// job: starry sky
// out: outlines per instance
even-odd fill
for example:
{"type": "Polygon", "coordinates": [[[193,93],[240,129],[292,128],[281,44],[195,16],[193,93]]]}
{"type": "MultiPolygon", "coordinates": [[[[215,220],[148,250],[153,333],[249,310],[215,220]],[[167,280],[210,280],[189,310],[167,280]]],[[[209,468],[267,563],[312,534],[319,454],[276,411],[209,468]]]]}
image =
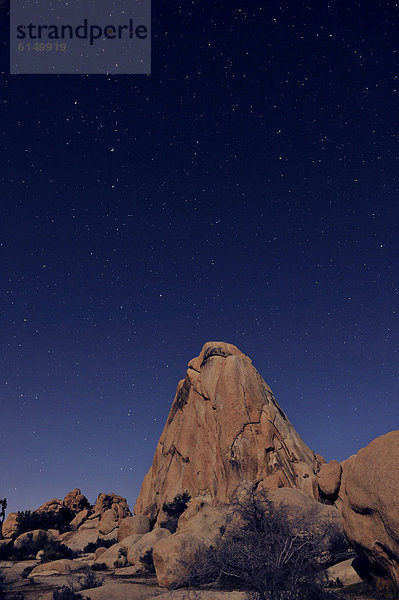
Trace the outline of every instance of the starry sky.
{"type": "Polygon", "coordinates": [[[398,427],[398,265],[398,3],[391,0],[266,2],[153,1],[152,75],[9,75],[6,3],[1,2],[0,177],[1,374],[0,381],[0,496],[8,498],[9,510],[32,509],[79,486],[92,503],[100,491],[120,493],[133,506],[167,416],[178,380],[185,376],[186,365],[209,339],[233,343],[250,356],[304,441],[327,459],[343,460],[380,435],[398,427]]]}

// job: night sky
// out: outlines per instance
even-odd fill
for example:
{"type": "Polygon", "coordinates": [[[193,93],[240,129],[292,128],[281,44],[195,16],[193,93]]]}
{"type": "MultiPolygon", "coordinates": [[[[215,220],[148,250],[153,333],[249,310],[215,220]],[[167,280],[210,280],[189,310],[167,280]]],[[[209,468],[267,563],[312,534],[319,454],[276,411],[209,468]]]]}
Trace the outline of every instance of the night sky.
{"type": "Polygon", "coordinates": [[[390,1],[209,2],[194,0],[183,3],[153,1],[152,75],[9,75],[7,10],[1,1],[1,160],[0,267],[1,271],[0,496],[8,498],[9,510],[32,509],[79,486],[92,503],[99,492],[118,492],[133,506],[167,416],[178,380],[184,377],[187,363],[210,340],[232,342],[251,358],[306,444],[329,460],[343,460],[381,434],[398,428],[398,302],[399,298],[398,205],[398,3],[390,1]]]}

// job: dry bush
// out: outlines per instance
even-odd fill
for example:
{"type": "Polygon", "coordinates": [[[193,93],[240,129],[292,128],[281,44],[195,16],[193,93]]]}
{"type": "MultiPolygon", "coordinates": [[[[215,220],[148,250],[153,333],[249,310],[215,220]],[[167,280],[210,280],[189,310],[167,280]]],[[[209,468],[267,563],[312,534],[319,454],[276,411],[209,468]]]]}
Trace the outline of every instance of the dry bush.
{"type": "Polygon", "coordinates": [[[96,588],[102,586],[104,581],[104,577],[97,577],[94,572],[88,567],[85,571],[84,575],[78,579],[79,583],[81,589],[89,589],[96,588]]]}
{"type": "Polygon", "coordinates": [[[231,506],[231,514],[226,528],[221,528],[220,535],[214,547],[208,547],[204,544],[199,544],[196,549],[182,554],[180,559],[181,569],[181,585],[196,586],[216,581],[222,584],[249,590],[256,599],[263,600],[322,600],[335,597],[332,592],[324,590],[324,571],[321,565],[322,558],[329,554],[329,527],[315,527],[313,514],[306,517],[294,518],[283,505],[277,507],[270,501],[266,492],[256,490],[251,487],[241,491],[231,506]]]}
{"type": "Polygon", "coordinates": [[[153,560],[153,549],[148,549],[143,556],[139,557],[139,561],[142,563],[145,568],[146,572],[151,573],[155,573],[155,568],[153,560]]]}
{"type": "Polygon", "coordinates": [[[70,586],[66,585],[56,589],[53,593],[52,600],[84,600],[83,596],[80,594],[74,591],[70,586]]]}

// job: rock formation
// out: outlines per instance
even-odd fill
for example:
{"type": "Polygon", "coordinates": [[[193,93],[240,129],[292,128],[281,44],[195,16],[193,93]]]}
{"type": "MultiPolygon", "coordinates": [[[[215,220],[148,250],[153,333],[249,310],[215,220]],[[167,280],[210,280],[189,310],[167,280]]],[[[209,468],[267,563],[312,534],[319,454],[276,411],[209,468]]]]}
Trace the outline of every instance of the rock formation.
{"type": "Polygon", "coordinates": [[[120,496],[113,493],[109,494],[101,493],[98,497],[95,504],[93,509],[93,513],[102,516],[105,512],[109,510],[113,510],[119,519],[129,516],[132,516],[128,505],[126,499],[120,496]]]}
{"type": "Polygon", "coordinates": [[[399,431],[393,431],[376,439],[352,457],[343,463],[342,483],[339,494],[344,522],[344,528],[349,541],[354,547],[363,564],[362,573],[376,584],[387,595],[391,592],[396,595],[399,591],[399,515],[398,508],[399,486],[399,431]]]}
{"type": "Polygon", "coordinates": [[[324,460],[309,449],[297,433],[276,401],[272,392],[252,364],[251,360],[233,345],[220,342],[210,342],[205,344],[199,356],[189,363],[185,379],[179,382],[175,398],[164,429],[156,449],[152,465],[145,478],[134,510],[136,514],[146,515],[153,521],[162,522],[162,503],[171,501],[179,492],[188,491],[192,498],[203,497],[214,506],[230,501],[237,487],[243,479],[253,482],[265,489],[275,489],[281,487],[298,488],[317,500],[319,494],[316,474],[324,460]]]}
{"type": "Polygon", "coordinates": [[[17,518],[17,513],[10,513],[4,524],[4,528],[7,538],[2,545],[8,544],[16,550],[33,545],[38,546],[43,545],[46,536],[53,540],[55,539],[74,551],[82,551],[89,543],[96,543],[100,540],[117,542],[120,521],[129,516],[134,521],[127,524],[124,529],[125,533],[136,528],[143,532],[146,522],[149,531],[149,520],[144,517],[131,517],[131,513],[125,498],[115,494],[100,493],[93,508],[78,487],[65,496],[64,500],[54,499],[47,502],[32,512],[32,525],[37,524],[36,528],[32,527],[32,531],[26,532],[17,537],[19,528],[17,518]],[[63,519],[58,519],[62,515],[63,519]]]}
{"type": "Polygon", "coordinates": [[[63,504],[68,508],[74,512],[78,513],[83,510],[89,508],[90,504],[85,496],[81,492],[81,491],[78,487],[70,492],[64,497],[63,504]]]}

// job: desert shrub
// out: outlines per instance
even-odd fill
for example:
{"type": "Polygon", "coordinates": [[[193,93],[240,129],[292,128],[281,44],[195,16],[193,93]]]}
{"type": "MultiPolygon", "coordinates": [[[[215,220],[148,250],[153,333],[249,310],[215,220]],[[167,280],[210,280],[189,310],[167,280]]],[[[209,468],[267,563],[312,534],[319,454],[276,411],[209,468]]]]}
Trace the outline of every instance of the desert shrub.
{"type": "Polygon", "coordinates": [[[351,548],[345,534],[339,530],[338,526],[332,526],[328,529],[329,545],[329,556],[325,562],[325,566],[326,568],[334,564],[347,560],[347,559],[356,557],[356,553],[353,548],[351,548]]]}
{"type": "Polygon", "coordinates": [[[104,563],[94,563],[91,565],[91,569],[94,571],[102,571],[107,569],[107,565],[104,563]]]}
{"type": "Polygon", "coordinates": [[[172,518],[179,518],[186,509],[189,502],[191,498],[190,494],[186,491],[177,495],[170,503],[164,502],[162,508],[167,515],[172,518]]]}
{"type": "Polygon", "coordinates": [[[79,584],[82,589],[91,589],[99,587],[103,584],[104,578],[96,576],[94,572],[89,568],[87,568],[83,576],[79,578],[79,584]]]}
{"type": "Polygon", "coordinates": [[[10,560],[13,554],[13,550],[12,546],[6,545],[0,547],[0,560],[5,560],[3,561],[10,560]]]}
{"type": "Polygon", "coordinates": [[[121,568],[127,566],[128,561],[127,560],[128,549],[125,547],[120,547],[118,551],[118,557],[114,562],[114,567],[119,568],[121,568]]]}
{"type": "Polygon", "coordinates": [[[0,541],[3,537],[2,530],[2,528],[5,518],[5,513],[7,506],[7,500],[5,497],[4,499],[0,499],[0,541]]]}
{"type": "Polygon", "coordinates": [[[198,545],[190,552],[184,552],[180,558],[182,578],[180,585],[195,586],[216,581],[226,584],[238,586],[248,590],[259,600],[319,600],[335,597],[324,589],[323,569],[320,564],[320,558],[326,551],[325,530],[315,528],[312,515],[295,519],[283,506],[276,507],[269,499],[266,493],[249,488],[241,492],[239,498],[232,504],[229,522],[213,547],[198,545]]]}
{"type": "Polygon", "coordinates": [[[38,552],[42,550],[41,562],[44,563],[60,559],[71,559],[80,554],[71,550],[66,546],[58,541],[46,540],[42,539],[42,540],[33,541],[31,535],[22,548],[16,549],[12,546],[6,548],[1,552],[0,560],[12,560],[19,561],[26,560],[30,558],[35,558],[38,552]]]}
{"type": "Polygon", "coordinates": [[[35,567],[35,565],[31,566],[29,566],[24,569],[21,574],[22,578],[24,579],[28,578],[30,574],[35,567]]]}
{"type": "Polygon", "coordinates": [[[155,573],[155,568],[153,560],[153,551],[154,550],[150,549],[146,551],[144,555],[139,558],[139,560],[144,566],[147,572],[151,573],[155,573]]]}
{"type": "Polygon", "coordinates": [[[101,547],[108,548],[117,543],[113,540],[104,540],[100,538],[98,538],[95,542],[91,542],[86,545],[83,550],[84,553],[94,553],[97,549],[101,547]]]}
{"type": "Polygon", "coordinates": [[[33,543],[20,549],[9,548],[3,552],[1,557],[0,555],[0,560],[15,561],[21,561],[30,559],[35,558],[37,554],[41,548],[40,544],[33,543]]]}
{"type": "Polygon", "coordinates": [[[201,542],[193,548],[182,548],[179,561],[178,576],[178,582],[175,587],[185,586],[190,588],[212,583],[216,581],[221,582],[225,585],[227,582],[227,578],[221,570],[221,556],[218,551],[214,546],[210,547],[201,542]]]}
{"type": "Polygon", "coordinates": [[[43,553],[41,557],[41,563],[45,563],[50,562],[61,559],[71,559],[75,557],[76,553],[69,548],[63,544],[57,541],[47,541],[43,548],[43,553]]]}
{"type": "Polygon", "coordinates": [[[64,532],[70,530],[70,523],[76,514],[66,507],[62,507],[57,513],[49,511],[50,512],[31,512],[30,510],[24,511],[18,511],[17,520],[17,531],[15,536],[22,535],[20,534],[38,529],[56,529],[57,531],[64,532]]]}
{"type": "Polygon", "coordinates": [[[175,533],[178,525],[178,520],[181,515],[186,509],[189,502],[191,498],[188,492],[186,491],[182,493],[177,495],[170,503],[164,502],[162,508],[164,512],[168,515],[168,519],[160,523],[161,527],[168,529],[171,533],[175,533]]]}
{"type": "Polygon", "coordinates": [[[52,599],[55,600],[84,600],[83,596],[75,591],[74,589],[69,586],[63,586],[59,588],[55,590],[54,590],[52,599]]]}

